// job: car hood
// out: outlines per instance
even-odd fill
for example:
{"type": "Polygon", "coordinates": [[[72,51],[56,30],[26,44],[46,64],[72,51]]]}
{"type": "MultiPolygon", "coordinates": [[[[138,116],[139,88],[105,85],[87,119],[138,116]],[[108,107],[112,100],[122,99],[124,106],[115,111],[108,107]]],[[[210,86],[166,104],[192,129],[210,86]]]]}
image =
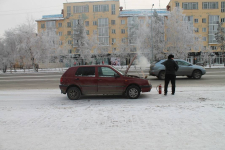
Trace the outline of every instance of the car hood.
{"type": "Polygon", "coordinates": [[[139,76],[131,75],[125,75],[125,77],[137,78],[141,78],[139,76]]]}

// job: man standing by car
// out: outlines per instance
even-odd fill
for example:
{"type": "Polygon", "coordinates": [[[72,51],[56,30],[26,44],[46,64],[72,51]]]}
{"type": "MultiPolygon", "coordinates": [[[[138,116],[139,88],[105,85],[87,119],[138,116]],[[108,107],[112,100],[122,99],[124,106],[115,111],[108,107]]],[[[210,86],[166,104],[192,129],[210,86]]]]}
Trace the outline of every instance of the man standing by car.
{"type": "Polygon", "coordinates": [[[175,83],[176,77],[175,73],[178,69],[179,68],[177,64],[173,59],[174,59],[174,54],[173,56],[172,54],[168,56],[168,60],[163,63],[163,64],[165,67],[165,80],[164,91],[164,95],[167,95],[167,90],[169,82],[170,81],[171,81],[172,87],[172,95],[176,94],[175,93],[175,83]]]}

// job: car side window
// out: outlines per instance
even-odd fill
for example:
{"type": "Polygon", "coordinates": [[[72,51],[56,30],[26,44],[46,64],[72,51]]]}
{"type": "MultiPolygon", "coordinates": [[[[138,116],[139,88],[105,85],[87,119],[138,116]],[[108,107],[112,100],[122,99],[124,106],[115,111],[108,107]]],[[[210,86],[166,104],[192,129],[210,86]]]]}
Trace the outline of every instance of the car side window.
{"type": "Polygon", "coordinates": [[[188,63],[184,61],[177,61],[177,64],[180,65],[185,66],[189,66],[189,63],[188,63]]]}
{"type": "Polygon", "coordinates": [[[114,74],[118,75],[117,74],[114,70],[110,69],[112,68],[105,67],[98,67],[98,71],[99,77],[114,77],[114,74]]]}
{"type": "Polygon", "coordinates": [[[95,67],[82,67],[78,68],[75,74],[75,76],[80,76],[91,77],[95,77],[95,67]]]}

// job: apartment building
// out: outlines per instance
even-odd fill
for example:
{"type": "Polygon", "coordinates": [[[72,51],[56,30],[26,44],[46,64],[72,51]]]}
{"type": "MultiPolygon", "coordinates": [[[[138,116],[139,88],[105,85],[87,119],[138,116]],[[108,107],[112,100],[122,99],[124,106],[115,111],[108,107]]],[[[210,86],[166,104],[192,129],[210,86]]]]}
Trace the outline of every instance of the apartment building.
{"type": "MultiPolygon", "coordinates": [[[[191,0],[170,0],[170,1],[167,7],[167,10],[171,11],[174,7],[179,7],[183,9],[183,12],[186,16],[185,20],[191,21],[195,28],[195,33],[197,34],[201,34],[204,42],[204,46],[205,48],[209,46],[210,46],[216,56],[213,63],[223,64],[222,57],[223,53],[222,55],[223,50],[219,47],[217,42],[215,38],[215,34],[217,31],[219,21],[220,22],[225,22],[225,0],[195,0],[189,1],[191,0]]],[[[193,51],[193,49],[190,55],[192,62],[201,58],[201,51],[193,51]]],[[[225,27],[224,24],[223,27],[225,27]]]]}
{"type": "MultiPolygon", "coordinates": [[[[43,30],[51,28],[55,28],[57,33],[60,37],[61,42],[59,43],[62,45],[67,44],[71,45],[67,52],[71,55],[75,62],[79,59],[79,49],[81,42],[82,37],[79,36],[77,24],[82,24],[85,28],[87,36],[92,36],[93,34],[97,34],[98,40],[100,45],[105,46],[109,48],[107,56],[114,51],[119,50],[118,45],[122,42],[128,45],[133,45],[131,50],[128,50],[130,56],[134,55],[137,51],[134,44],[131,42],[129,42],[129,24],[133,17],[137,18],[142,22],[146,14],[150,17],[153,13],[153,10],[142,10],[138,9],[134,10],[123,10],[123,7],[120,7],[120,3],[119,0],[107,0],[103,1],[70,2],[63,4],[63,9],[60,14],[54,15],[45,15],[40,19],[36,20],[39,34],[43,30]]],[[[165,9],[160,9],[156,11],[159,15],[166,16],[169,12],[165,9]]],[[[97,60],[100,64],[103,60],[105,64],[110,64],[110,58],[103,56],[102,60],[97,60]]]]}

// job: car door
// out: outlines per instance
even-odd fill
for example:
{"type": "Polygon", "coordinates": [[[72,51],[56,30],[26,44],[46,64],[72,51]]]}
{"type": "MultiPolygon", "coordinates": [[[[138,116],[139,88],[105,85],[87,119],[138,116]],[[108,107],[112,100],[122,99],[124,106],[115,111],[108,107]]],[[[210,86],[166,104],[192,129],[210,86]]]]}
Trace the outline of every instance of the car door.
{"type": "Polygon", "coordinates": [[[186,75],[190,75],[192,71],[192,65],[191,67],[190,63],[186,62],[187,61],[178,60],[176,61],[179,67],[178,72],[177,70],[176,75],[181,75],[179,76],[186,75]]]}
{"type": "Polygon", "coordinates": [[[95,73],[96,71],[96,67],[79,67],[76,72],[75,74],[74,83],[75,84],[79,86],[83,94],[96,94],[97,92],[97,82],[98,84],[97,78],[95,73]]]}
{"type": "Polygon", "coordinates": [[[122,94],[123,92],[125,87],[124,84],[123,76],[116,72],[116,71],[109,67],[105,67],[105,66],[103,67],[98,67],[98,93],[101,94],[122,94]]]}

